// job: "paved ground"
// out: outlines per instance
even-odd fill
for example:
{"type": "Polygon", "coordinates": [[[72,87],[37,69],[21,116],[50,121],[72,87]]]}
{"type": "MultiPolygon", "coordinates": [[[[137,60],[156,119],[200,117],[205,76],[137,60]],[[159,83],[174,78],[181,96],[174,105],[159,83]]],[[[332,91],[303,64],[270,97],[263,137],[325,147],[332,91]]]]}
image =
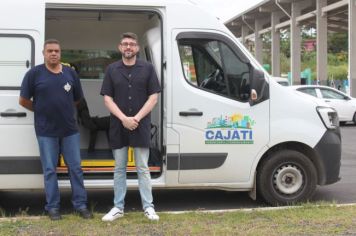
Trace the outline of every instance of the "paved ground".
{"type": "Polygon", "coordinates": [[[331,185],[318,188],[318,189],[314,197],[316,201],[317,200],[322,200],[333,201],[340,203],[356,203],[356,126],[352,125],[347,125],[342,127],[341,131],[343,144],[342,147],[342,162],[340,174],[342,179],[338,183],[331,185]]]}
{"type": "MultiPolygon", "coordinates": [[[[154,196],[157,211],[204,210],[234,209],[266,206],[261,201],[254,201],[249,198],[247,193],[219,191],[220,190],[154,190],[154,196]]],[[[352,125],[348,125],[341,128],[343,142],[341,176],[341,181],[332,185],[317,188],[313,201],[322,201],[320,200],[333,201],[336,203],[356,203],[356,126],[352,125]]],[[[39,191],[34,191],[18,192],[0,192],[0,205],[6,212],[6,214],[15,214],[24,211],[31,215],[42,214],[42,206],[45,200],[43,192],[39,191]]],[[[89,201],[92,207],[98,212],[104,213],[111,208],[112,204],[113,192],[110,190],[89,191],[89,201]]],[[[141,210],[141,205],[138,191],[129,191],[126,198],[126,211],[134,211],[141,210]]],[[[67,191],[62,193],[62,208],[64,212],[71,212],[70,193],[67,191]]]]}

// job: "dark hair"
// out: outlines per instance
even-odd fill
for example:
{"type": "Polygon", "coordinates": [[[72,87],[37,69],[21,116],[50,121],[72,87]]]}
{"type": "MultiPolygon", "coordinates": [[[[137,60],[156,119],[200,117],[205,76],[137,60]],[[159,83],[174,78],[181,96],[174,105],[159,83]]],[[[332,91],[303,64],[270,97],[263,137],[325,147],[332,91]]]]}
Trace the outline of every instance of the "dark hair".
{"type": "Polygon", "coordinates": [[[60,42],[56,39],[49,39],[45,40],[44,44],[44,48],[45,48],[47,44],[56,44],[60,45],[60,42]]]}
{"type": "Polygon", "coordinates": [[[138,36],[134,33],[130,32],[126,32],[122,34],[121,37],[121,41],[125,38],[130,38],[136,40],[134,41],[138,41],[138,36]]]}

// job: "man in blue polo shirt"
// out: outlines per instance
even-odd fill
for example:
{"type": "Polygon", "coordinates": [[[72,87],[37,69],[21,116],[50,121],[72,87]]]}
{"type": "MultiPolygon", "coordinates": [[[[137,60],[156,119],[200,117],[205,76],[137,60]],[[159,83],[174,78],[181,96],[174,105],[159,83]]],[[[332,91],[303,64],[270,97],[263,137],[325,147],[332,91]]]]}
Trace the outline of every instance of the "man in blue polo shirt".
{"type": "Polygon", "coordinates": [[[25,76],[22,83],[19,101],[20,105],[34,112],[35,130],[39,146],[41,163],[44,175],[44,181],[46,197],[46,203],[45,208],[51,220],[60,220],[61,216],[59,211],[60,207],[60,194],[58,185],[56,169],[59,155],[63,154],[65,161],[68,166],[70,180],[72,188],[72,202],[76,211],[85,219],[92,218],[92,214],[87,208],[87,194],[83,182],[83,173],[81,168],[80,145],[80,137],[74,115],[75,113],[75,103],[79,101],[83,96],[82,90],[79,78],[73,69],[60,63],[61,55],[60,43],[56,39],[45,40],[43,52],[45,63],[37,66],[28,71],[25,76]]]}
{"type": "Polygon", "coordinates": [[[136,167],[137,171],[140,194],[145,216],[150,220],[159,220],[159,216],[155,213],[153,202],[150,172],[148,166],[151,122],[150,117],[150,113],[157,102],[158,98],[158,94],[161,90],[158,79],[152,64],[136,58],[139,48],[137,35],[130,32],[123,34],[120,42],[118,48],[122,55],[122,60],[113,63],[108,66],[102,86],[101,93],[104,97],[104,101],[111,114],[110,119],[110,142],[115,160],[114,185],[114,207],[101,219],[104,221],[112,221],[124,215],[124,200],[127,188],[126,185],[126,170],[128,155],[128,146],[133,147],[136,167]]]}

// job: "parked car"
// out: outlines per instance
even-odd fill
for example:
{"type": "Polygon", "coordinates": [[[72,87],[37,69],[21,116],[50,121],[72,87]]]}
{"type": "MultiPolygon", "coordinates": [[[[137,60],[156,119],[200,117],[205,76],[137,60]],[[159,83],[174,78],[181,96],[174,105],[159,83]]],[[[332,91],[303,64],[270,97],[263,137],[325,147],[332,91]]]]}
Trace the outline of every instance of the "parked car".
{"type": "Polygon", "coordinates": [[[291,88],[303,93],[313,96],[324,101],[337,111],[339,117],[340,123],[343,123],[351,121],[356,124],[356,98],[351,97],[348,95],[338,90],[331,87],[324,86],[318,85],[297,85],[295,86],[291,86],[291,88]]]}
{"type": "Polygon", "coordinates": [[[279,77],[273,77],[271,78],[275,79],[276,82],[283,86],[288,86],[290,85],[288,80],[287,78],[279,77]]]}

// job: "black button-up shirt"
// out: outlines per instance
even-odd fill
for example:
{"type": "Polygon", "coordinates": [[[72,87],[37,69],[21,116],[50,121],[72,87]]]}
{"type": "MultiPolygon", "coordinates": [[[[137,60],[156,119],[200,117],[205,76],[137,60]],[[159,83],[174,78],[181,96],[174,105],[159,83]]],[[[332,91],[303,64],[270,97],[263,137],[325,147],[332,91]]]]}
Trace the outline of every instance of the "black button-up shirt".
{"type": "MultiPolygon", "coordinates": [[[[131,117],[136,115],[146,102],[149,96],[155,93],[159,93],[161,90],[158,79],[152,64],[139,59],[137,59],[135,65],[129,69],[123,64],[122,60],[112,63],[107,68],[101,90],[101,95],[105,95],[110,96],[122,112],[127,116],[131,117]]],[[[138,127],[135,130],[131,131],[125,128],[120,120],[111,113],[110,120],[110,144],[113,149],[118,149],[126,146],[139,147],[149,147],[151,131],[150,133],[151,123],[150,114],[146,115],[140,122],[138,127]]]]}

